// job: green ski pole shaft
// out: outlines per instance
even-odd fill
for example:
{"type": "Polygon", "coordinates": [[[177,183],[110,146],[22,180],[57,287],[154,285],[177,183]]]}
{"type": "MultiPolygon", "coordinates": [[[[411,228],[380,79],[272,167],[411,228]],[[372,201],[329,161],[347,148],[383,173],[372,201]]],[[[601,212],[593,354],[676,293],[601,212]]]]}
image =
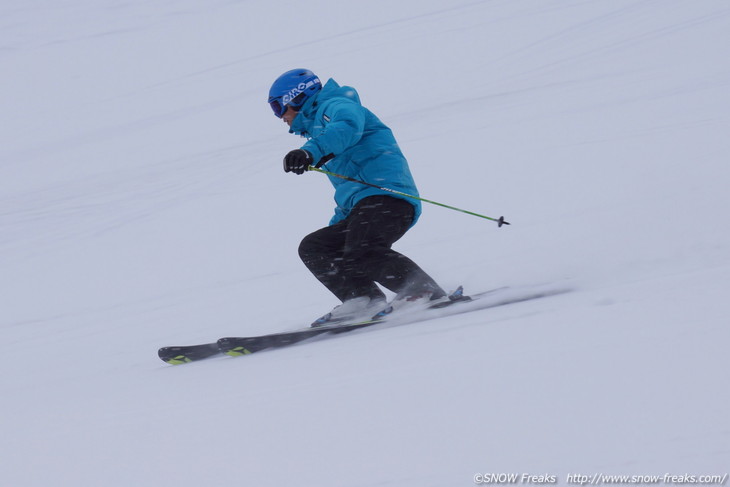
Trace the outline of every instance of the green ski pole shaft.
{"type": "Polygon", "coordinates": [[[388,188],[383,187],[357,179],[335,173],[319,168],[313,166],[309,166],[308,170],[315,171],[334,177],[348,181],[357,183],[402,196],[414,199],[449,209],[492,221],[496,222],[500,228],[503,225],[510,225],[510,223],[504,220],[504,217],[494,218],[477,213],[441,203],[388,188]]]}

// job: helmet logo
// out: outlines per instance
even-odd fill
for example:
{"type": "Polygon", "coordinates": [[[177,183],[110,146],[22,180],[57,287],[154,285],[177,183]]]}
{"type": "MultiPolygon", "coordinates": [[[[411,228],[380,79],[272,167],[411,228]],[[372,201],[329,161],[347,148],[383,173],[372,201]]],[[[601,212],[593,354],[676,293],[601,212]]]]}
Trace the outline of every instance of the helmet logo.
{"type": "Polygon", "coordinates": [[[293,88],[287,93],[282,96],[282,104],[286,106],[288,104],[298,95],[310,88],[318,84],[321,84],[319,79],[315,78],[305,83],[304,82],[300,83],[295,87],[293,88]]]}

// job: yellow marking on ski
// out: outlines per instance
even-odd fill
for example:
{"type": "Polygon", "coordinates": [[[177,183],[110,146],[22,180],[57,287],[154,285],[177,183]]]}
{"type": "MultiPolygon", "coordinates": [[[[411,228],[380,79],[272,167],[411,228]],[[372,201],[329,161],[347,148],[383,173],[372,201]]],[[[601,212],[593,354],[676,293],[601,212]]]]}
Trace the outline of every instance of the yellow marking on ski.
{"type": "Polygon", "coordinates": [[[252,354],[252,352],[248,350],[243,347],[236,347],[232,349],[225,352],[226,354],[230,356],[235,357],[252,354]]]}
{"type": "Polygon", "coordinates": [[[173,365],[178,365],[188,363],[192,361],[184,355],[179,355],[177,356],[167,360],[166,362],[173,365]]]}

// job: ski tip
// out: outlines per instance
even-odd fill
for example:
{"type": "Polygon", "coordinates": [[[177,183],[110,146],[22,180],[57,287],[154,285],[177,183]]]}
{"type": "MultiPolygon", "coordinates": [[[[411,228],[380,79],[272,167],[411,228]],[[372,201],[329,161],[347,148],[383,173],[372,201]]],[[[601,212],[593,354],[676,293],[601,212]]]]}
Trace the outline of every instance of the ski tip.
{"type": "Polygon", "coordinates": [[[203,344],[188,346],[177,346],[163,347],[158,350],[158,355],[161,360],[171,365],[180,365],[212,357],[219,353],[218,348],[216,343],[203,344]]]}
{"type": "Polygon", "coordinates": [[[179,347],[163,347],[158,350],[158,357],[163,361],[171,365],[179,365],[188,363],[192,361],[189,357],[179,352],[179,347]]]}

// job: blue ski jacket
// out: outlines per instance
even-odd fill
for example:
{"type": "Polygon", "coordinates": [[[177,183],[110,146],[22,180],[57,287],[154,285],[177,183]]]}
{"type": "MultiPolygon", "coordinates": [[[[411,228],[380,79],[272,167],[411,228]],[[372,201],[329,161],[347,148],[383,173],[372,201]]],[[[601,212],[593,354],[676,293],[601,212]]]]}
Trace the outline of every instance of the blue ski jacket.
{"type": "MultiPolygon", "coordinates": [[[[315,164],[325,158],[329,159],[323,167],[331,172],[418,197],[418,192],[407,162],[390,129],[371,112],[361,105],[359,96],[354,88],[340,85],[331,78],[318,93],[308,99],[292,122],[290,132],[310,139],[301,147],[312,154],[315,164]]],[[[364,198],[376,195],[386,195],[406,200],[415,207],[414,225],[421,213],[421,201],[332,176],[328,176],[335,189],[336,210],[329,224],[334,224],[346,218],[357,203],[364,198]]]]}

